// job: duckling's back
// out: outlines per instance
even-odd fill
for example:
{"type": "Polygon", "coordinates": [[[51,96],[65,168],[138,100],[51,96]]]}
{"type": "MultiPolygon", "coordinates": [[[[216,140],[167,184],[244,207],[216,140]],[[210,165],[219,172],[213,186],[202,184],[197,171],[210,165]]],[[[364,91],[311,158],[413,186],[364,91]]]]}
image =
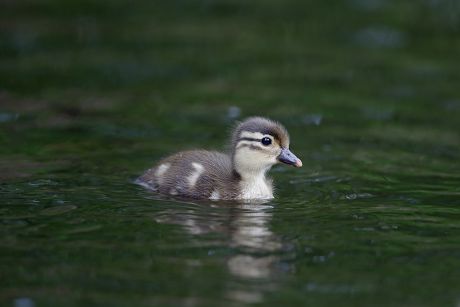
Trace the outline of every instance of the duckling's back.
{"type": "Polygon", "coordinates": [[[136,183],[164,194],[183,196],[196,198],[223,199],[234,199],[238,193],[238,189],[237,178],[234,174],[230,157],[227,155],[216,151],[194,150],[192,151],[186,151],[177,153],[162,160],[154,167],[148,170],[140,177],[136,181],[136,183]]]}

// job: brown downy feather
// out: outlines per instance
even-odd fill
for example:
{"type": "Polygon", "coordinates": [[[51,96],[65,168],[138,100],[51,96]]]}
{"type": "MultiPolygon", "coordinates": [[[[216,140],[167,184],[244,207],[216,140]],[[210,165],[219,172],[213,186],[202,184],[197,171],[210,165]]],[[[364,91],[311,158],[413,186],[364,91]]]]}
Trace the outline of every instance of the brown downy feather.
{"type": "Polygon", "coordinates": [[[289,135],[287,131],[281,123],[266,118],[260,117],[249,117],[242,122],[238,123],[234,129],[232,135],[232,149],[235,149],[238,140],[240,135],[242,131],[255,132],[259,132],[263,134],[268,134],[273,136],[279,143],[282,147],[289,148],[289,135]]]}
{"type": "MultiPolygon", "coordinates": [[[[235,153],[242,132],[257,133],[272,136],[276,144],[281,148],[289,148],[289,135],[286,129],[279,123],[262,117],[251,117],[236,125],[232,134],[230,155],[214,151],[195,150],[180,152],[163,159],[154,167],[148,170],[135,181],[139,184],[162,194],[176,195],[202,199],[234,199],[241,198],[242,193],[251,188],[251,184],[244,186],[248,181],[243,181],[240,173],[236,170],[235,153]]],[[[266,168],[261,174],[269,192],[272,191],[272,184],[270,179],[265,178],[266,168]]],[[[258,159],[250,158],[246,161],[257,163],[258,159]]],[[[261,187],[255,186],[255,191],[261,187]]]]}
{"type": "Polygon", "coordinates": [[[220,199],[232,199],[237,198],[239,177],[233,171],[232,163],[230,157],[226,154],[214,151],[196,150],[191,150],[177,153],[160,161],[157,166],[146,171],[137,181],[148,185],[148,187],[163,194],[177,195],[203,199],[211,198],[213,192],[217,192],[220,199]],[[187,180],[196,170],[191,163],[197,163],[203,166],[203,171],[192,188],[187,180]],[[155,175],[160,165],[170,165],[166,172],[162,176],[161,184],[155,175]]]}

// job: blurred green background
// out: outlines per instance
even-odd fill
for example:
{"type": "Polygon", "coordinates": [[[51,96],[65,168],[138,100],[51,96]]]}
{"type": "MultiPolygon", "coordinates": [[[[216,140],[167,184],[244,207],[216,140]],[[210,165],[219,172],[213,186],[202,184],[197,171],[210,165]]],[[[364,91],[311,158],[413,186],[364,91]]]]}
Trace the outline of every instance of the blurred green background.
{"type": "Polygon", "coordinates": [[[229,1],[118,1],[0,0],[0,302],[8,306],[90,306],[264,305],[363,306],[459,306],[460,246],[460,161],[460,2],[455,0],[229,1]],[[273,171],[279,197],[267,207],[248,208],[233,204],[199,204],[157,199],[129,182],[166,154],[191,147],[224,148],[233,121],[252,115],[268,116],[284,123],[291,135],[291,148],[305,163],[301,170],[277,168],[273,171]],[[238,231],[247,226],[258,228],[259,232],[238,231]]]}

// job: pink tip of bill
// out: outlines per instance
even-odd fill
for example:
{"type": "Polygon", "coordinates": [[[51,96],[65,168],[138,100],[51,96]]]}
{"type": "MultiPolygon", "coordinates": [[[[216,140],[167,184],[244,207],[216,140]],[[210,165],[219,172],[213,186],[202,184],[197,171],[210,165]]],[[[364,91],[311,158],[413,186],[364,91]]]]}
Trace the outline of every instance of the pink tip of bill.
{"type": "Polygon", "coordinates": [[[299,159],[298,158],[295,164],[296,167],[302,167],[303,164],[301,160],[299,159]]]}

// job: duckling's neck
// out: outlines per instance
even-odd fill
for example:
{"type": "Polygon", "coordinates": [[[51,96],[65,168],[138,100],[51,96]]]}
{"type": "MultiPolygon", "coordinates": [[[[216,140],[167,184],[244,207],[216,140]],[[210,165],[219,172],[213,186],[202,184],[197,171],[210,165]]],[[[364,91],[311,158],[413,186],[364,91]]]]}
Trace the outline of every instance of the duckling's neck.
{"type": "Polygon", "coordinates": [[[273,199],[273,190],[272,181],[266,178],[266,174],[270,167],[266,167],[266,168],[258,170],[236,170],[240,176],[239,186],[240,188],[240,193],[239,198],[244,199],[273,199]]]}

